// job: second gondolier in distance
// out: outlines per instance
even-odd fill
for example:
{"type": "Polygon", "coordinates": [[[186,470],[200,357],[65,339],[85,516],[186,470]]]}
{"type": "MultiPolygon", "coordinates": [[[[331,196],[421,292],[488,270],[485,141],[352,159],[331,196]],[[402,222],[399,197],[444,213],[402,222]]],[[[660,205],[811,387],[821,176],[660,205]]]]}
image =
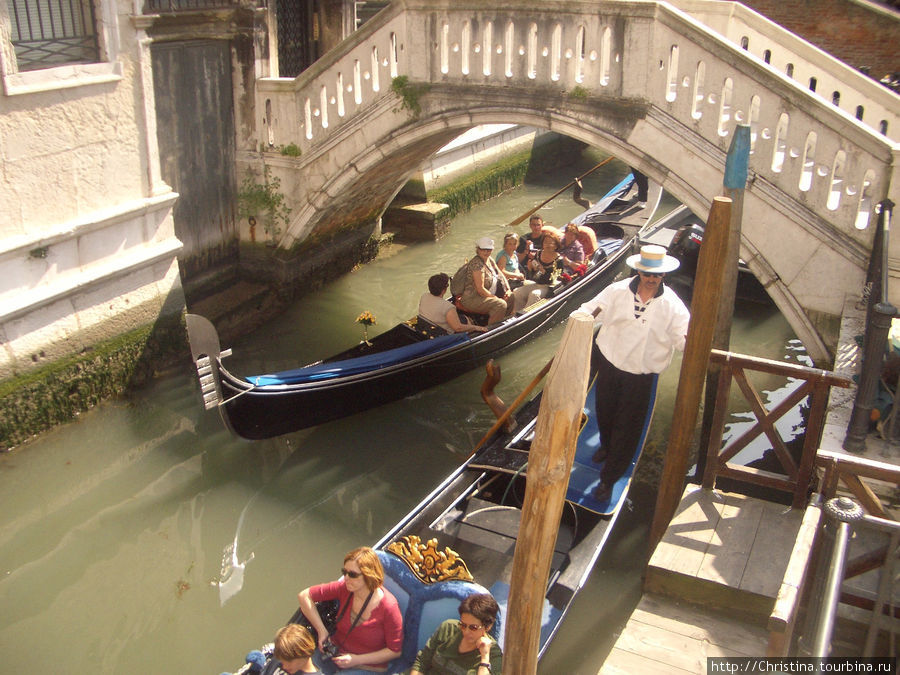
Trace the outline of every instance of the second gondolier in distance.
{"type": "Polygon", "coordinates": [[[578,309],[600,317],[601,323],[593,349],[592,358],[598,361],[596,409],[601,445],[593,457],[593,462],[602,463],[601,482],[595,490],[594,497],[599,501],[607,501],[615,483],[625,472],[639,443],[655,377],[669,366],[676,350],[684,351],[690,316],[689,311],[675,292],[663,283],[666,273],[677,269],[680,261],[666,254],[666,249],[656,245],[643,245],[638,253],[627,258],[626,263],[637,272],[637,276],[611,284],[578,309]]]}

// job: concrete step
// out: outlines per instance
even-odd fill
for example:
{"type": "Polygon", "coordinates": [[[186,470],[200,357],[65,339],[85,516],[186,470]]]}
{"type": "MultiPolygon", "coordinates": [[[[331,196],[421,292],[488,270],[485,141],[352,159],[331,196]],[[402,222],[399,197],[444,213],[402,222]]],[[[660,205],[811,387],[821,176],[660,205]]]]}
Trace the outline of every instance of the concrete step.
{"type": "Polygon", "coordinates": [[[276,314],[285,303],[268,285],[239,280],[228,287],[189,304],[188,311],[203,316],[211,321],[217,329],[222,347],[227,348],[236,337],[251,331],[276,314]]]}

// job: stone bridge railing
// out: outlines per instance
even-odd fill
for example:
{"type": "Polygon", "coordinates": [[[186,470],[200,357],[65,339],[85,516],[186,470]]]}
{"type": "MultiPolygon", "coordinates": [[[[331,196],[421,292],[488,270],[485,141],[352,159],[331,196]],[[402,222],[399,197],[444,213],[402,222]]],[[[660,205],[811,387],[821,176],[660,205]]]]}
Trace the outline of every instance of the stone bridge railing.
{"type": "MultiPolygon", "coordinates": [[[[350,135],[372,146],[397,138],[393,130],[368,122],[377,118],[399,126],[408,124],[411,116],[384,114],[401,107],[401,100],[391,87],[392,79],[404,75],[413,85],[430,85],[441,93],[440,105],[459,105],[452,93],[476,102],[482,90],[497,118],[478,121],[521,121],[526,115],[503,116],[502,101],[519,114],[530,105],[536,119],[563,130],[592,125],[584,116],[595,110],[596,137],[611,140],[610,150],[639,165],[699,213],[720,190],[725,154],[736,124],[750,124],[752,144],[743,254],[750,253],[751,266],[765,284],[780,285],[783,303],[838,315],[841,303],[822,292],[822,279],[803,275],[803,269],[841,268],[831,282],[851,286],[860,282],[872,239],[874,204],[888,196],[898,202],[900,188],[893,174],[900,148],[869,123],[897,132],[897,108],[861,76],[809,48],[793,57],[786,55],[796,39],[783,36],[766,47],[770,64],[749,50],[776,28],[751,13],[718,17],[714,9],[733,4],[689,1],[690,8],[704,7],[712,28],[670,5],[645,2],[550,0],[538,4],[518,1],[394,0],[389,7],[296,79],[263,78],[257,82],[256,104],[263,122],[259,140],[273,148],[294,144],[304,157],[297,166],[323,158],[306,176],[324,186],[322,176],[350,160],[333,151],[350,135]],[[844,104],[871,93],[866,124],[781,71],[789,62],[807,81],[815,71],[826,88],[841,79],[844,104]],[[602,111],[630,111],[640,124],[614,129],[602,111]],[[547,114],[548,93],[570,103],[547,114]],[[797,260],[797,249],[827,251],[797,260]]],[[[900,244],[895,237],[890,252],[892,276],[900,273],[900,244]]],[[[323,210],[325,196],[313,208],[323,210]]],[[[434,104],[427,113],[438,119],[434,104]]]]}
{"type": "Polygon", "coordinates": [[[398,1],[296,80],[263,79],[258,82],[257,103],[267,122],[263,141],[275,146],[292,144],[309,153],[381,100],[397,101],[390,82],[400,74],[413,82],[478,84],[516,89],[510,95],[527,96],[528,91],[548,87],[571,92],[579,88],[590,96],[642,100],[670,115],[674,121],[724,151],[736,122],[751,124],[753,142],[752,173],[785,195],[791,195],[822,219],[867,245],[872,203],[889,194],[896,147],[886,138],[692,18],[665,5],[641,2],[546,2],[539,5],[510,2],[479,3],[398,1]]]}

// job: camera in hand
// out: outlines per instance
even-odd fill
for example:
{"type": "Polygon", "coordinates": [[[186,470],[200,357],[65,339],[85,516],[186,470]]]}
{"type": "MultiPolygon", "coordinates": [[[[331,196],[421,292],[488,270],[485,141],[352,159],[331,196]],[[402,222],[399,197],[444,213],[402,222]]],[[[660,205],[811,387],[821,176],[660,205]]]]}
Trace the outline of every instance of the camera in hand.
{"type": "Polygon", "coordinates": [[[322,649],[323,657],[330,659],[338,655],[339,650],[338,646],[333,643],[328,637],[324,642],[322,649]]]}

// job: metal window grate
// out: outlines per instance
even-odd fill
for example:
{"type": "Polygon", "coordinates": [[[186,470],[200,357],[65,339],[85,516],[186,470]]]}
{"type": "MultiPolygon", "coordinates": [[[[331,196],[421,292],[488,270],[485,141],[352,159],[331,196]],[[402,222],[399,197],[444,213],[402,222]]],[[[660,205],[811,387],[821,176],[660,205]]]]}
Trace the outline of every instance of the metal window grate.
{"type": "Polygon", "coordinates": [[[95,27],[94,10],[91,0],[7,0],[11,22],[11,41],[14,46],[19,72],[34,70],[70,63],[88,63],[99,61],[99,49],[95,27]]]}
{"type": "Polygon", "coordinates": [[[145,14],[151,14],[163,12],[174,12],[222,8],[236,7],[240,5],[240,0],[146,0],[144,11],[145,14]]]}

